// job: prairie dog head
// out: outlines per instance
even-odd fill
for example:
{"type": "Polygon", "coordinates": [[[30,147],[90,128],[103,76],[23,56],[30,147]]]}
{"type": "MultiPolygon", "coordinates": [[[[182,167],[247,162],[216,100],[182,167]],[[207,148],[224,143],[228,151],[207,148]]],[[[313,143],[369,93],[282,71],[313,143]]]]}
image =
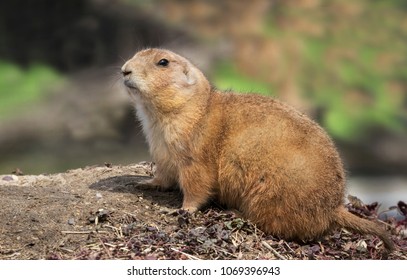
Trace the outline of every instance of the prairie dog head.
{"type": "Polygon", "coordinates": [[[179,109],[187,104],[189,100],[204,99],[209,95],[210,89],[209,83],[201,71],[186,59],[170,51],[161,49],[147,49],[136,53],[132,58],[125,63],[121,69],[126,87],[131,96],[138,102],[142,102],[147,106],[153,107],[151,109],[159,110],[163,112],[170,112],[179,109]]]}

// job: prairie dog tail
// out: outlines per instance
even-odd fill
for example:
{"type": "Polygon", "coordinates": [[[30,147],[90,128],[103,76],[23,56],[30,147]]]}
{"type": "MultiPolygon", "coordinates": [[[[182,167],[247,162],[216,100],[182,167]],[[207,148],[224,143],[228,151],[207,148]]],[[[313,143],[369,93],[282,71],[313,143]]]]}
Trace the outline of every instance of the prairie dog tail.
{"type": "Polygon", "coordinates": [[[370,234],[378,236],[383,242],[385,247],[388,251],[394,251],[394,244],[386,230],[383,229],[373,222],[359,217],[349,212],[343,207],[342,207],[337,210],[336,222],[338,226],[354,231],[361,234],[370,234]]]}

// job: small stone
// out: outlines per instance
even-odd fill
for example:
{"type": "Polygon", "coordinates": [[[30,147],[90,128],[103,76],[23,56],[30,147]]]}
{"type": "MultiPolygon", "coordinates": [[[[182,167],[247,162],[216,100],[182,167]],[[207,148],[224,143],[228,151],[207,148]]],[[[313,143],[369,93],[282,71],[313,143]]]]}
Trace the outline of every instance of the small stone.
{"type": "Polygon", "coordinates": [[[99,199],[103,198],[103,195],[101,193],[97,192],[96,194],[96,198],[99,199]]]}
{"type": "Polygon", "coordinates": [[[366,252],[367,250],[367,243],[363,240],[359,240],[361,241],[357,242],[356,246],[356,250],[358,250],[360,252],[366,252]]]}
{"type": "Polygon", "coordinates": [[[100,209],[96,212],[95,223],[96,225],[99,222],[104,222],[106,221],[108,217],[111,213],[109,210],[104,209],[100,209]]]}
{"type": "Polygon", "coordinates": [[[12,173],[18,176],[20,175],[24,175],[24,173],[20,170],[22,169],[17,168],[13,171],[12,172],[12,173]]]}
{"type": "Polygon", "coordinates": [[[147,231],[153,232],[157,231],[157,228],[156,228],[152,226],[149,226],[145,229],[147,229],[147,231]]]}
{"type": "Polygon", "coordinates": [[[378,218],[379,219],[386,222],[386,221],[390,221],[393,220],[397,222],[403,221],[406,217],[400,210],[398,207],[393,207],[388,210],[379,213],[378,218]]]}
{"type": "Polygon", "coordinates": [[[143,250],[143,253],[147,254],[151,252],[153,250],[150,248],[145,248],[147,249],[143,250]]]}
{"type": "Polygon", "coordinates": [[[74,218],[70,218],[69,220],[68,218],[68,224],[70,225],[74,225],[75,223],[75,219],[74,218]]]}
{"type": "Polygon", "coordinates": [[[407,238],[407,229],[403,229],[405,230],[401,230],[399,233],[399,235],[403,238],[407,238]]]}
{"type": "Polygon", "coordinates": [[[18,177],[15,175],[7,175],[3,177],[2,180],[7,181],[18,181],[18,177]]]}

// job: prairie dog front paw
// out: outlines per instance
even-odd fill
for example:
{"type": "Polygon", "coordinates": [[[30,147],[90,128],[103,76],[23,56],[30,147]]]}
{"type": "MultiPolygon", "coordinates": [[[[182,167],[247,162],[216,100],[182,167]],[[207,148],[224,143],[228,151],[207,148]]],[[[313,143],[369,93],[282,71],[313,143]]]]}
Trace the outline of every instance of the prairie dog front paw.
{"type": "Polygon", "coordinates": [[[164,191],[173,189],[174,185],[170,184],[165,184],[160,180],[156,177],[148,179],[144,179],[137,183],[137,186],[144,186],[150,188],[155,188],[160,191],[164,191]]]}

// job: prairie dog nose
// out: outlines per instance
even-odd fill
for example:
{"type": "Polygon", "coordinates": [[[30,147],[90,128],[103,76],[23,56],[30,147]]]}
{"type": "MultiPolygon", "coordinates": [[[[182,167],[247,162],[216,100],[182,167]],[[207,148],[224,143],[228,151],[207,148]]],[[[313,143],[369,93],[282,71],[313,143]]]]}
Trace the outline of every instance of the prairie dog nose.
{"type": "Polygon", "coordinates": [[[124,77],[125,77],[131,74],[133,72],[130,70],[126,68],[127,64],[126,64],[121,68],[121,72],[124,77]]]}

